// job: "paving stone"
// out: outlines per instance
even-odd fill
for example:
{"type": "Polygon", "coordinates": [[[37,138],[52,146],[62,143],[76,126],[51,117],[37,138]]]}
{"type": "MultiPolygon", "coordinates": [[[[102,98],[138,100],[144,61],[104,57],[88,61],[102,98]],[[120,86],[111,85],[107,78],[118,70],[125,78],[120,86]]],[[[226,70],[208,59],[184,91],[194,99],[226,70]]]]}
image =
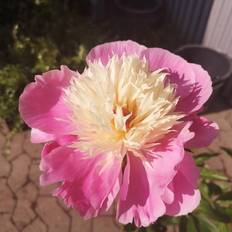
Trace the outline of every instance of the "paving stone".
{"type": "Polygon", "coordinates": [[[31,203],[27,200],[18,200],[16,206],[13,216],[13,220],[15,224],[20,231],[33,220],[36,216],[34,212],[31,207],[31,203]]]}
{"type": "Polygon", "coordinates": [[[219,142],[220,146],[222,146],[230,148],[232,147],[232,128],[231,131],[226,131],[228,132],[221,131],[219,135],[219,142]]]}
{"type": "Polygon", "coordinates": [[[15,192],[18,190],[26,183],[27,179],[27,175],[29,170],[30,162],[30,158],[26,155],[22,154],[24,155],[21,155],[16,159],[12,162],[12,172],[8,180],[8,183],[12,190],[15,192]]]}
{"type": "Polygon", "coordinates": [[[228,177],[230,177],[232,181],[232,158],[226,154],[223,154],[222,157],[223,162],[225,169],[225,171],[228,177]]]}
{"type": "Polygon", "coordinates": [[[46,232],[47,230],[47,229],[43,222],[38,218],[36,218],[33,222],[24,228],[22,232],[46,232]]]}
{"type": "Polygon", "coordinates": [[[6,179],[2,179],[4,178],[0,179],[0,213],[11,213],[13,210],[16,203],[16,200],[14,198],[12,193],[7,185],[7,183],[6,179]]]}
{"type": "Polygon", "coordinates": [[[27,184],[17,192],[17,198],[20,200],[29,200],[27,201],[34,203],[36,199],[38,194],[38,190],[35,185],[31,182],[30,182],[27,184]]]}
{"type": "Polygon", "coordinates": [[[230,121],[228,121],[223,117],[216,117],[215,121],[217,122],[221,131],[230,131],[231,130],[231,126],[229,122],[230,121]]]}
{"type": "Polygon", "coordinates": [[[7,160],[3,155],[2,153],[1,155],[1,149],[0,151],[0,177],[8,177],[10,172],[10,164],[7,160]]]}
{"type": "Polygon", "coordinates": [[[30,136],[30,132],[26,132],[25,135],[25,139],[23,147],[24,149],[27,153],[29,155],[33,158],[38,159],[40,159],[40,155],[43,145],[41,144],[35,144],[31,143],[30,136]]]}
{"type": "Polygon", "coordinates": [[[10,160],[12,160],[19,156],[19,155],[23,153],[23,147],[24,137],[24,133],[19,133],[15,134],[11,141],[9,154],[7,155],[7,159],[10,160]]]}
{"type": "Polygon", "coordinates": [[[67,206],[64,202],[64,200],[58,197],[56,199],[59,206],[66,212],[71,212],[73,209],[72,208],[67,206]]]}
{"type": "Polygon", "coordinates": [[[12,215],[8,215],[0,214],[0,231],[3,232],[18,232],[18,231],[14,225],[12,223],[10,219],[10,216],[12,215]]]}
{"type": "Polygon", "coordinates": [[[230,125],[232,129],[232,110],[230,109],[231,110],[227,110],[224,117],[230,125]]]}
{"type": "Polygon", "coordinates": [[[217,125],[218,124],[221,131],[227,131],[231,129],[230,123],[229,122],[225,117],[224,113],[222,112],[218,112],[216,113],[206,115],[206,116],[209,120],[216,121],[217,125]]]}
{"type": "Polygon", "coordinates": [[[224,167],[223,162],[221,158],[221,156],[217,156],[217,157],[210,158],[207,162],[206,160],[207,165],[212,169],[217,170],[224,170],[224,167]]]}
{"type": "Polygon", "coordinates": [[[109,210],[105,212],[104,212],[100,215],[105,216],[111,216],[115,215],[116,209],[115,208],[115,204],[113,203],[109,210]]]}
{"type": "Polygon", "coordinates": [[[112,218],[110,217],[101,217],[93,219],[93,232],[120,232],[120,228],[117,227],[114,223],[112,218]]]}
{"type": "Polygon", "coordinates": [[[57,203],[55,198],[53,197],[39,197],[36,206],[36,211],[43,221],[45,222],[49,229],[49,232],[64,232],[69,231],[70,221],[68,214],[65,213],[57,203]]]}
{"type": "Polygon", "coordinates": [[[56,188],[57,184],[50,184],[52,185],[45,186],[41,186],[39,187],[40,195],[48,196],[52,195],[53,192],[56,188]]]}
{"type": "Polygon", "coordinates": [[[33,160],[30,167],[29,174],[29,178],[35,185],[39,187],[39,179],[41,172],[39,169],[39,165],[40,161],[38,160],[33,160]]]}
{"type": "Polygon", "coordinates": [[[208,149],[212,152],[220,152],[220,148],[221,144],[220,145],[219,137],[215,139],[214,139],[210,145],[209,144],[208,149]]]}
{"type": "Polygon", "coordinates": [[[71,210],[70,214],[71,216],[71,222],[72,220],[71,227],[71,232],[91,232],[91,220],[85,220],[80,217],[77,212],[74,211],[76,210],[71,210]]]}

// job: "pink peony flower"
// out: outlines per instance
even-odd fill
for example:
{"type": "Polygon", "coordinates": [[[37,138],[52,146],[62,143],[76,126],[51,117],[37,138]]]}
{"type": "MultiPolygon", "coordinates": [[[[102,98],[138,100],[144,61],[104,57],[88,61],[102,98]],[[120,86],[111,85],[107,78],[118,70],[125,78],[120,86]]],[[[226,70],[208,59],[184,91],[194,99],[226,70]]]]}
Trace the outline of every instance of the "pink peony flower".
{"type": "Polygon", "coordinates": [[[124,224],[134,221],[137,226],[147,226],[163,215],[183,215],[193,211],[199,205],[200,195],[197,185],[199,173],[190,154],[186,153],[184,148],[207,146],[217,134],[218,130],[217,124],[197,115],[199,111],[212,93],[212,85],[209,75],[201,66],[189,63],[180,57],[160,48],[147,48],[131,41],[119,41],[100,45],[92,49],[87,57],[87,66],[82,74],[70,70],[65,66],[61,66],[61,70],[53,70],[35,77],[35,82],[28,85],[22,94],[19,101],[19,110],[24,121],[32,128],[31,139],[33,143],[46,143],[42,151],[40,168],[43,173],[40,180],[42,185],[46,185],[59,182],[60,186],[55,190],[55,195],[64,199],[67,206],[75,208],[84,218],[94,217],[109,209],[115,199],[117,206],[117,219],[124,224]]]}

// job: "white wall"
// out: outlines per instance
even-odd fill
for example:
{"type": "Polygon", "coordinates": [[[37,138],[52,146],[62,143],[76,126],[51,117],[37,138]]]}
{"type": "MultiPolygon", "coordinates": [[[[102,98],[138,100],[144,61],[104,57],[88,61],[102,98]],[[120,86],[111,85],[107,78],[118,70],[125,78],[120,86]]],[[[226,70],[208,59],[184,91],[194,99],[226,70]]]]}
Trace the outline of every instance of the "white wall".
{"type": "Polygon", "coordinates": [[[214,2],[211,10],[206,29],[203,41],[203,44],[207,46],[215,49],[228,55],[232,57],[232,0],[214,0],[214,2]]]}

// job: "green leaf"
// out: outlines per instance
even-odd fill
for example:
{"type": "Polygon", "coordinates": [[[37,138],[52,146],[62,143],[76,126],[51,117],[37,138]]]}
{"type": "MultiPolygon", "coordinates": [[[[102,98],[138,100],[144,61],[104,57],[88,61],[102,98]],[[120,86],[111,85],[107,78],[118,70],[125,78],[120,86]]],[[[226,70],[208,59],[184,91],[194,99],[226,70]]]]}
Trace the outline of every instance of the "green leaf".
{"type": "Polygon", "coordinates": [[[220,223],[216,226],[218,226],[218,231],[221,232],[230,232],[230,229],[228,224],[222,223],[220,223]]]}
{"type": "Polygon", "coordinates": [[[205,215],[206,217],[216,221],[221,222],[228,223],[232,221],[232,209],[224,207],[222,207],[219,205],[215,203],[209,202],[206,200],[202,199],[199,207],[195,210],[195,214],[193,215],[205,215]]]}
{"type": "Polygon", "coordinates": [[[134,224],[128,223],[130,224],[124,225],[123,230],[123,231],[128,232],[132,232],[136,230],[136,226],[134,224]]]}
{"type": "Polygon", "coordinates": [[[204,199],[202,197],[200,204],[196,210],[195,209],[194,215],[203,214],[210,216],[214,215],[213,214],[212,207],[210,203],[204,199]]]}
{"type": "Polygon", "coordinates": [[[228,192],[222,193],[217,199],[217,200],[221,200],[225,201],[229,200],[232,201],[232,191],[230,191],[228,192]]]}
{"type": "Polygon", "coordinates": [[[180,220],[179,227],[179,232],[186,232],[187,230],[187,224],[188,220],[186,216],[182,216],[180,220]]]}
{"type": "Polygon", "coordinates": [[[161,232],[165,232],[167,228],[165,227],[167,226],[163,225],[158,221],[155,223],[150,227],[152,229],[148,232],[154,232],[152,231],[161,232]]]}
{"type": "Polygon", "coordinates": [[[209,194],[210,196],[222,194],[222,190],[220,186],[213,182],[208,182],[210,183],[207,183],[209,194]]]}
{"type": "Polygon", "coordinates": [[[196,223],[193,217],[191,215],[188,217],[187,224],[187,230],[185,231],[190,232],[196,232],[197,228],[196,227],[196,223]]]}
{"type": "Polygon", "coordinates": [[[180,217],[179,219],[179,217],[175,217],[164,215],[166,216],[163,216],[157,220],[163,225],[167,225],[165,226],[170,225],[175,225],[179,224],[180,217]]]}
{"type": "Polygon", "coordinates": [[[151,229],[149,227],[145,228],[146,227],[142,227],[138,229],[138,232],[149,232],[147,231],[151,232],[149,230],[151,229]]]}
{"type": "Polygon", "coordinates": [[[227,181],[230,179],[222,173],[218,171],[213,170],[204,168],[203,169],[202,167],[201,172],[200,174],[202,178],[205,178],[211,180],[218,180],[227,181]]]}
{"type": "Polygon", "coordinates": [[[217,215],[219,219],[219,216],[221,220],[220,221],[228,223],[231,223],[232,221],[232,208],[230,207],[231,208],[225,207],[223,207],[217,204],[215,204],[215,215],[217,215]]]}
{"type": "MultiPolygon", "coordinates": [[[[228,224],[219,222],[211,219],[211,218],[207,216],[209,215],[205,215],[200,213],[201,214],[195,215],[197,214],[192,215],[192,216],[196,229],[195,231],[200,232],[206,232],[210,231],[215,232],[229,232],[230,230],[228,224]]],[[[188,230],[186,231],[188,232],[188,230]]]]}
{"type": "Polygon", "coordinates": [[[214,152],[210,153],[205,153],[207,152],[203,153],[202,153],[194,157],[195,160],[197,165],[200,166],[204,165],[204,162],[211,158],[219,155],[221,153],[212,153],[214,152]]]}
{"type": "Polygon", "coordinates": [[[208,183],[207,183],[203,181],[202,181],[199,187],[201,194],[204,199],[210,200],[209,190],[208,183]]]}
{"type": "Polygon", "coordinates": [[[231,190],[231,183],[229,180],[228,182],[222,181],[214,181],[214,183],[218,185],[222,190],[222,192],[227,192],[231,190]]]}
{"type": "Polygon", "coordinates": [[[231,148],[223,147],[222,145],[221,149],[225,151],[231,158],[232,156],[232,149],[231,148]]]}
{"type": "Polygon", "coordinates": [[[201,216],[197,217],[197,221],[198,225],[197,224],[198,230],[196,231],[203,232],[219,232],[217,226],[205,216],[203,215],[199,215],[201,216]]]}
{"type": "Polygon", "coordinates": [[[146,227],[142,227],[137,231],[140,232],[154,232],[153,228],[150,226],[148,227],[144,228],[146,227]]]}
{"type": "Polygon", "coordinates": [[[222,207],[232,207],[232,191],[227,191],[229,192],[225,192],[221,194],[216,198],[216,202],[222,207]]]}

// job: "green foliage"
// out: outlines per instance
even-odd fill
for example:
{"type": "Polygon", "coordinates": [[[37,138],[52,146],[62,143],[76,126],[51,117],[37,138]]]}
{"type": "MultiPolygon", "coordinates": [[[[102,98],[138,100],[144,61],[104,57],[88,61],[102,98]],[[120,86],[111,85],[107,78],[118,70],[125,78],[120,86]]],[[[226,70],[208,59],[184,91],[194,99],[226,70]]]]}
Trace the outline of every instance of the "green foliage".
{"type": "Polygon", "coordinates": [[[71,1],[41,0],[28,0],[22,1],[10,0],[10,1],[0,1],[0,19],[1,23],[0,40],[0,117],[5,119],[12,130],[22,129],[23,125],[18,114],[18,99],[26,84],[33,80],[35,74],[40,74],[51,69],[59,68],[62,63],[73,69],[83,70],[85,63],[85,58],[89,49],[97,44],[106,40],[107,35],[106,24],[96,25],[92,23],[88,14],[88,1],[71,1]]]}
{"type": "MultiPolygon", "coordinates": [[[[231,231],[232,219],[232,200],[231,181],[223,173],[216,171],[208,169],[206,163],[207,160],[220,154],[221,153],[204,153],[194,156],[194,157],[197,164],[200,169],[201,177],[199,183],[200,183],[201,201],[199,207],[193,212],[185,216],[177,217],[164,216],[158,219],[156,223],[146,228],[137,229],[135,226],[130,224],[130,227],[125,226],[124,229],[125,232],[136,232],[140,231],[149,232],[163,232],[167,231],[167,226],[174,226],[179,228],[179,232],[227,232],[231,231]]],[[[231,156],[232,150],[228,148],[221,148],[231,156]]]]}
{"type": "Polygon", "coordinates": [[[195,161],[198,166],[203,166],[205,161],[206,161],[211,158],[216,156],[220,154],[218,153],[210,153],[204,152],[206,153],[202,153],[198,155],[195,157],[195,161]]]}
{"type": "Polygon", "coordinates": [[[2,69],[0,71],[0,118],[5,118],[9,125],[10,123],[14,128],[19,127],[21,127],[21,122],[17,112],[18,104],[18,97],[26,83],[26,78],[25,80],[24,72],[20,66],[16,65],[7,65],[2,69]]]}

